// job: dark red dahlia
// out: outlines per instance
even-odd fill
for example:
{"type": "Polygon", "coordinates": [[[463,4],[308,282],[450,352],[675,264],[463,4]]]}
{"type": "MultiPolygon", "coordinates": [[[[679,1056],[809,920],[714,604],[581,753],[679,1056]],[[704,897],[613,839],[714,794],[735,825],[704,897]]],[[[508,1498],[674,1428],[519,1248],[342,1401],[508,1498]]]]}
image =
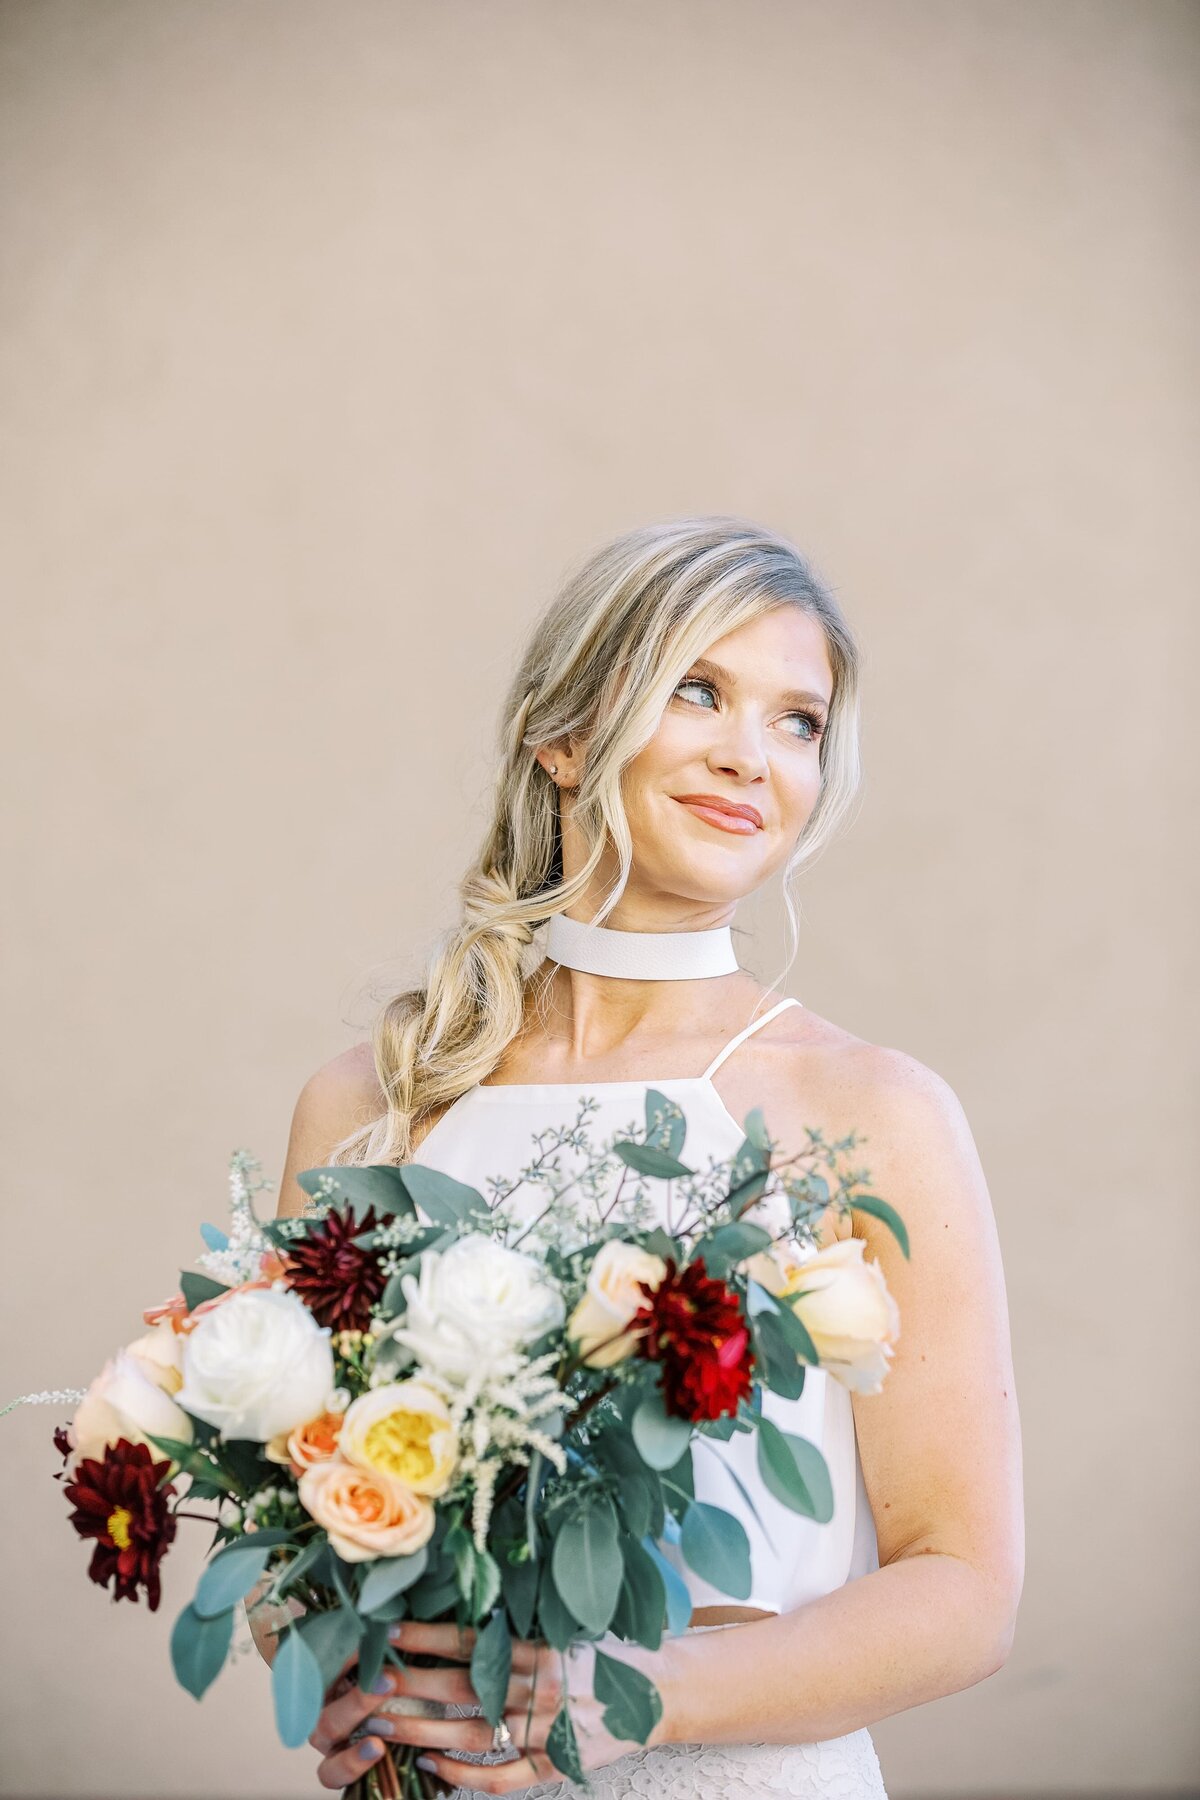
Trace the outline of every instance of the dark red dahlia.
{"type": "Polygon", "coordinates": [[[167,1502],[177,1492],[173,1484],[156,1485],[171,1464],[164,1458],[157,1460],[147,1443],[131,1444],[123,1438],[105,1448],[102,1460],[82,1457],[71,1480],[62,1489],[75,1509],[69,1520],[81,1537],[97,1539],[88,1574],[101,1587],[114,1580],[114,1599],[137,1600],[139,1585],[144,1587],[150,1611],[158,1608],[160,1596],[159,1563],[176,1533],[177,1524],[167,1502]]]}
{"type": "Polygon", "coordinates": [[[379,1228],[373,1204],[359,1222],[350,1210],[344,1215],[332,1210],[301,1239],[290,1242],[283,1257],[283,1279],[311,1311],[319,1324],[336,1330],[366,1330],[371,1322],[371,1308],[381,1297],[388,1282],[377,1253],[353,1243],[354,1236],[379,1228]]]}
{"type": "Polygon", "coordinates": [[[664,1278],[654,1291],[641,1283],[649,1298],[631,1323],[631,1329],[646,1328],[638,1347],[639,1355],[662,1363],[664,1404],[668,1413],[694,1422],[734,1414],[741,1399],[751,1395],[753,1359],[750,1339],[737,1296],[722,1281],[710,1278],[699,1260],[680,1268],[669,1258],[664,1278]]]}

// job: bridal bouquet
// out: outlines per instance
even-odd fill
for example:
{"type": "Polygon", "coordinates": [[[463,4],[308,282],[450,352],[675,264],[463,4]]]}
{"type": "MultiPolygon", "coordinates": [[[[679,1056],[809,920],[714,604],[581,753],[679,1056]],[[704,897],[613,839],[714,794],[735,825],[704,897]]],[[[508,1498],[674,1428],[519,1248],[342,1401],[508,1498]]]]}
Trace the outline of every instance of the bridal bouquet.
{"type": "MultiPolygon", "coordinates": [[[[368,1690],[386,1661],[405,1666],[388,1630],[400,1618],[454,1622],[472,1628],[471,1684],[491,1724],[501,1723],[515,1637],[537,1637],[561,1652],[608,1634],[652,1648],[690,1619],[684,1566],[736,1600],[751,1594],[750,1540],[737,1517],[695,1497],[691,1458],[698,1439],[753,1432],[763,1484],[787,1507],[818,1521],[832,1517],[830,1475],[818,1448],[763,1416],[763,1391],[798,1398],[810,1365],[863,1392],[880,1390],[900,1327],[896,1304],[859,1238],[819,1245],[814,1226],[830,1204],[884,1219],[908,1256],[903,1221],[853,1173],[830,1183],[817,1171],[856,1141],[827,1145],[817,1132],[801,1155],[779,1163],[757,1108],[736,1157],[697,1171],[682,1161],[687,1123],[677,1103],[648,1088],[643,1126],[596,1149],[587,1138],[588,1096],[573,1127],[540,1135],[532,1162],[490,1197],[420,1163],[312,1169],[298,1179],[311,1199],[304,1217],[258,1220],[249,1156],[233,1154],[229,1232],[202,1226],[207,1249],[171,1299],[144,1312],[147,1332],[114,1355],[54,1436],[73,1527],[94,1544],[89,1576],[118,1598],[160,1605],[160,1564],[181,1516],[206,1519],[216,1530],[200,1582],[172,1629],[171,1652],[178,1681],[199,1699],[228,1659],[236,1611],[250,1594],[285,1614],[270,1671],[277,1727],[288,1747],[307,1741],[332,1686],[351,1661],[368,1690]],[[559,1150],[582,1151],[582,1166],[564,1175],[559,1150]]],[[[658,1693],[642,1672],[597,1651],[593,1690],[614,1736],[645,1743],[661,1713],[658,1693]]],[[[395,1745],[346,1792],[358,1800],[442,1793],[446,1785],[415,1765],[416,1747],[395,1745]]],[[[564,1776],[583,1780],[568,1701],[561,1706],[548,1747],[564,1776]]]]}

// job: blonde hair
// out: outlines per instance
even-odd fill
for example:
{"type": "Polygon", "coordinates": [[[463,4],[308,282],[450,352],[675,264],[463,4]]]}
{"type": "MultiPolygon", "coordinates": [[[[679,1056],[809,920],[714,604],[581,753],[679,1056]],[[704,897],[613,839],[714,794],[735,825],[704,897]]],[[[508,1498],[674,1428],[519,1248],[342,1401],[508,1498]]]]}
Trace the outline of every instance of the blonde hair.
{"type": "Polygon", "coordinates": [[[403,1163],[413,1152],[413,1126],[488,1076],[525,1022],[528,954],[537,927],[584,895],[609,844],[616,849],[621,874],[595,919],[605,918],[626,886],[632,862],[632,841],[621,797],[622,772],[655,733],[667,702],[695,659],[718,638],[776,607],[794,605],[820,621],[834,678],[821,749],[819,797],[783,875],[793,958],[799,933],[789,882],[826,844],[846,816],[860,781],[858,726],[859,652],[836,600],[791,541],[742,519],[719,516],[679,519],[635,528],[606,543],[569,575],[536,625],[502,707],[492,820],[477,857],[461,882],[462,918],[440,937],[426,965],[424,985],[386,997],[371,1027],[372,1049],[387,1111],[340,1141],[328,1160],[340,1164],[403,1163]],[[533,752],[569,736],[586,743],[585,765],[574,795],[574,818],[588,855],[573,881],[564,880],[557,788],[533,752]]]}

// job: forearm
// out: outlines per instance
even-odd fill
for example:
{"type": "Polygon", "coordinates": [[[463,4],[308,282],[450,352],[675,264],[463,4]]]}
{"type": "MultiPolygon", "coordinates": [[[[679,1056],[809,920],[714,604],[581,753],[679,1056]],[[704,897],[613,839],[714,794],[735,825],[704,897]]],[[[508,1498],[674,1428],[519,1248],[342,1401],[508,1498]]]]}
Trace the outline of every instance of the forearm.
{"type": "Polygon", "coordinates": [[[744,1625],[665,1640],[659,1655],[643,1664],[662,1692],[665,1712],[655,1741],[803,1743],[844,1735],[880,1719],[968,1687],[994,1673],[1005,1660],[1011,1626],[991,1586],[976,1567],[954,1556],[928,1552],[902,1557],[786,1614],[744,1625]]]}

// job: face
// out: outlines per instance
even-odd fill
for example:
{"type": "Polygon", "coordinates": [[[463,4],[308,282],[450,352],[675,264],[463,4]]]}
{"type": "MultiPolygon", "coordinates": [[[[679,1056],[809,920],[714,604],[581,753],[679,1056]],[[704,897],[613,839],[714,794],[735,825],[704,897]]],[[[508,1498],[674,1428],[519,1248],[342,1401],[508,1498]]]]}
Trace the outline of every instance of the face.
{"type": "Polygon", "coordinates": [[[634,861],[626,897],[654,908],[673,897],[694,904],[695,928],[725,922],[733,903],[758,888],[786,863],[819,797],[821,738],[829,712],[833,675],[820,622],[796,607],[782,605],[712,642],[675,689],[654,736],[623,773],[623,793],[634,845],[634,861]]]}

